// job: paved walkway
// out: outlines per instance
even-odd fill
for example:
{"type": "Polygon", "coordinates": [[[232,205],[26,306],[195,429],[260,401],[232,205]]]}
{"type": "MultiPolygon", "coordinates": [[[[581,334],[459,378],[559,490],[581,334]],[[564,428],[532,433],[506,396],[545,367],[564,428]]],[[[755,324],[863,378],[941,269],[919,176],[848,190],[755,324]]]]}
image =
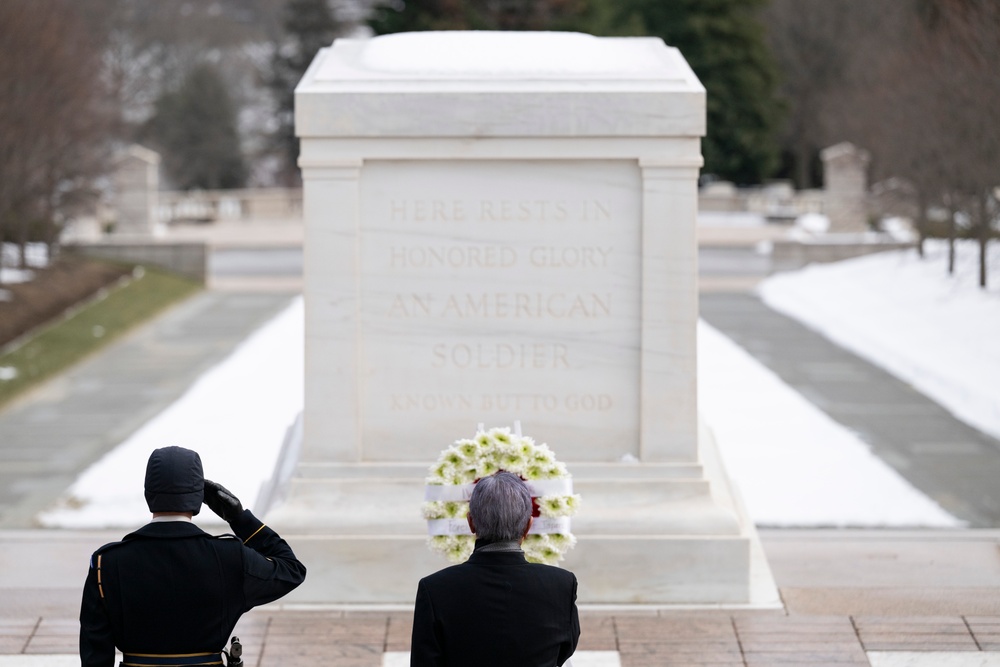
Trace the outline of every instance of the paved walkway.
{"type": "Polygon", "coordinates": [[[1000,442],[954,418],[949,412],[908,385],[831,342],[796,321],[772,310],[752,294],[730,293],[701,294],[701,316],[734,341],[836,421],[857,433],[881,459],[948,511],[975,527],[1000,527],[1000,442]]]}
{"type": "Polygon", "coordinates": [[[52,381],[47,382],[0,411],[0,528],[32,527],[34,515],[45,508],[91,464],[183,394],[200,375],[227,356],[250,333],[282,309],[293,297],[286,293],[255,294],[206,291],[183,302],[52,381]]]}

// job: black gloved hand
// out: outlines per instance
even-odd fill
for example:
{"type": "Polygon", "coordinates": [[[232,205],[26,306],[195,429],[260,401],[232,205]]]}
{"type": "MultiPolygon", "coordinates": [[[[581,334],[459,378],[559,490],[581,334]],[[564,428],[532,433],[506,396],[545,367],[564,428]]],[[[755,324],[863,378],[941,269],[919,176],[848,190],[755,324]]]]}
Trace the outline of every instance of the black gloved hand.
{"type": "Polygon", "coordinates": [[[231,523],[243,513],[243,508],[238,498],[227,489],[218,483],[205,479],[204,482],[204,503],[216,514],[228,523],[231,523]]]}

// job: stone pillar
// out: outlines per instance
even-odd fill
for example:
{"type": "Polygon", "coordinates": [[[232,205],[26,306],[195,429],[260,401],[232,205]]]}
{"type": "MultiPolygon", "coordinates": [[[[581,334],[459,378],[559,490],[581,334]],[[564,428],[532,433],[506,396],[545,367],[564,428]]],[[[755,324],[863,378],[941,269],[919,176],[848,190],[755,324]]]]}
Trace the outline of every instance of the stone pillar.
{"type": "Polygon", "coordinates": [[[115,235],[148,237],[154,235],[157,230],[158,173],[160,158],[158,153],[134,143],[120,156],[115,167],[114,178],[116,198],[117,221],[114,231],[115,235]]]}
{"type": "Polygon", "coordinates": [[[650,462],[698,462],[696,355],[696,327],[698,308],[698,283],[696,226],[676,223],[680,220],[696,219],[697,213],[697,177],[699,164],[685,165],[649,158],[640,161],[643,179],[642,260],[642,327],[640,460],[650,462]]]}
{"type": "Polygon", "coordinates": [[[304,160],[302,164],[304,192],[304,293],[310,296],[305,311],[306,348],[308,356],[304,398],[304,438],[301,462],[359,462],[361,442],[358,387],[359,383],[360,341],[351,325],[358,308],[359,184],[361,162],[357,160],[328,161],[315,166],[304,160]]]}
{"type": "Polygon", "coordinates": [[[867,170],[870,159],[869,153],[847,142],[843,142],[827,148],[820,152],[824,170],[825,212],[830,221],[829,233],[854,233],[868,231],[868,209],[867,205],[868,189],[867,170]]]}

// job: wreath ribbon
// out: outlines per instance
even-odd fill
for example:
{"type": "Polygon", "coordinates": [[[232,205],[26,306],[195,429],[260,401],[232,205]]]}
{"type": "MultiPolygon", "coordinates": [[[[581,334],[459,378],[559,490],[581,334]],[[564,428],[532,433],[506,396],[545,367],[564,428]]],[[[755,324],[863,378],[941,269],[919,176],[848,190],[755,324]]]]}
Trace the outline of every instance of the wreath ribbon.
{"type": "MultiPolygon", "coordinates": [[[[427,521],[427,528],[429,536],[448,535],[472,535],[466,519],[435,519],[427,521]]],[[[544,517],[534,517],[529,534],[565,534],[571,532],[570,528],[571,520],[567,517],[558,517],[554,518],[544,517]]]]}
{"type": "MultiPolygon", "coordinates": [[[[425,485],[424,501],[468,501],[475,486],[475,483],[459,485],[425,485]]],[[[573,489],[572,478],[567,477],[554,479],[527,481],[526,484],[533,498],[542,497],[548,495],[573,495],[573,489]]]]}

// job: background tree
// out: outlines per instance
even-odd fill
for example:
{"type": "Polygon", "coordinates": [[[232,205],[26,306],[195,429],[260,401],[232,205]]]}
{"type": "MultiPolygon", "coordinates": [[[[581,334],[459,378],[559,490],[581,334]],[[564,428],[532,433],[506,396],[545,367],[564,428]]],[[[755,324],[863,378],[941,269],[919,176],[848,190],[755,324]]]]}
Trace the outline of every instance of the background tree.
{"type": "Polygon", "coordinates": [[[919,135],[918,142],[945,142],[946,148],[939,163],[941,188],[967,221],[967,234],[979,242],[979,281],[982,288],[987,286],[988,245],[995,236],[1000,218],[1000,127],[996,121],[996,111],[1000,106],[1000,78],[997,74],[997,66],[1000,61],[1000,4],[992,0],[921,0],[918,4],[921,14],[924,38],[916,43],[931,51],[914,51],[915,61],[927,83],[927,119],[934,138],[919,135]]]}
{"type": "Polygon", "coordinates": [[[105,46],[102,56],[102,77],[109,92],[109,100],[118,110],[117,139],[123,143],[140,142],[149,138],[142,133],[155,110],[155,103],[165,91],[176,91],[191,71],[203,62],[210,62],[226,81],[228,94],[237,114],[239,132],[244,155],[248,157],[249,178],[257,185],[273,184],[273,103],[263,80],[270,74],[272,48],[281,35],[280,14],[286,0],[213,0],[209,2],[179,2],[175,0],[76,0],[84,8],[93,34],[102,36],[105,46]]]}
{"type": "Polygon", "coordinates": [[[226,84],[213,65],[203,63],[192,70],[176,91],[169,91],[160,96],[155,105],[155,111],[146,128],[146,134],[151,144],[161,151],[164,170],[173,185],[181,189],[226,189],[243,187],[247,174],[236,123],[236,112],[226,88],[226,84]]]}
{"type": "Polygon", "coordinates": [[[335,17],[326,0],[289,0],[284,9],[283,27],[286,34],[272,57],[272,71],[266,79],[275,99],[277,109],[276,118],[277,127],[273,135],[279,158],[278,181],[286,185],[296,185],[300,178],[297,165],[299,142],[294,132],[294,89],[319,50],[330,45],[344,27],[335,17]]]}
{"type": "Polygon", "coordinates": [[[640,25],[645,34],[657,36],[681,51],[707,90],[707,134],[703,143],[705,163],[704,172],[742,184],[758,183],[770,176],[778,166],[778,148],[775,135],[782,108],[776,97],[777,83],[775,65],[767,46],[759,13],[767,0],[622,0],[619,5],[619,25],[640,25]]]}
{"type": "Polygon", "coordinates": [[[822,185],[818,155],[820,150],[834,143],[829,137],[834,133],[829,126],[829,106],[846,84],[851,61],[852,48],[857,46],[857,30],[866,26],[855,21],[858,2],[853,9],[847,5],[850,0],[772,0],[764,10],[768,41],[779,69],[779,94],[787,112],[780,133],[782,148],[782,174],[790,177],[798,188],[816,187],[822,185]]]}
{"type": "Polygon", "coordinates": [[[375,7],[367,24],[378,34],[384,34],[407,31],[444,30],[563,30],[579,28],[579,21],[591,11],[586,0],[408,0],[404,2],[383,3],[375,7]]]}
{"type": "Polygon", "coordinates": [[[65,219],[95,196],[95,182],[107,168],[109,115],[101,74],[100,47],[86,28],[75,3],[64,0],[6,0],[0,4],[0,242],[11,241],[20,245],[23,266],[25,244],[32,240],[55,244],[65,219]]]}

